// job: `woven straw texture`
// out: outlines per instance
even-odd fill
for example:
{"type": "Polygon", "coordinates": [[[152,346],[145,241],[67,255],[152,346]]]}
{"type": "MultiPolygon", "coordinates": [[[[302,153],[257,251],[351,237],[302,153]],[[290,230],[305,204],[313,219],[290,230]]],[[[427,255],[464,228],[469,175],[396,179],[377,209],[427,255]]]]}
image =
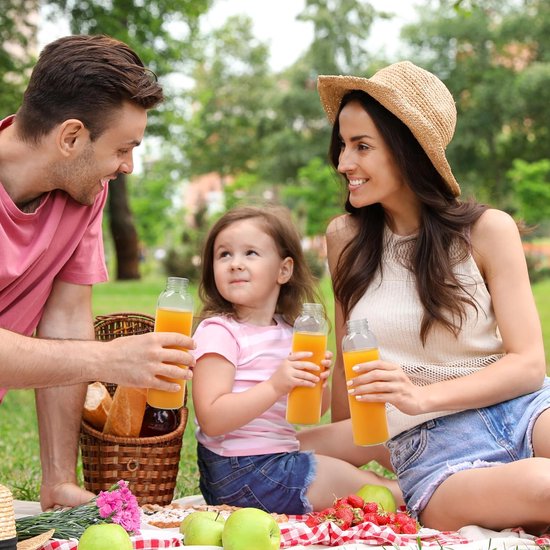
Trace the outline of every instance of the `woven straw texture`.
{"type": "MultiPolygon", "coordinates": [[[[167,505],[172,501],[176,484],[183,437],[187,421],[188,413],[185,393],[185,401],[180,413],[180,424],[174,432],[161,436],[141,438],[120,437],[100,432],[84,421],[81,427],[80,442],[83,468],[84,484],[87,490],[97,493],[101,490],[106,490],[119,480],[126,480],[140,505],[149,504],[167,505]]],[[[136,313],[115,313],[111,315],[97,317],[95,325],[96,339],[108,341],[119,337],[150,332],[154,327],[154,319],[147,315],[136,313]]],[[[111,394],[116,388],[115,384],[106,384],[111,394]]]]}
{"type": "Polygon", "coordinates": [[[15,547],[16,528],[12,494],[9,488],[3,485],[0,485],[0,541],[7,541],[13,539],[14,545],[15,547]]]}
{"type": "Polygon", "coordinates": [[[424,150],[436,169],[441,175],[454,196],[460,195],[460,188],[446,159],[445,150],[453,136],[456,124],[456,107],[452,95],[443,82],[434,75],[408,61],[404,61],[387,66],[376,73],[370,79],[351,76],[327,76],[323,75],[318,77],[318,91],[329,121],[334,124],[343,97],[348,91],[361,90],[367,93],[397,117],[409,128],[424,150]]]}

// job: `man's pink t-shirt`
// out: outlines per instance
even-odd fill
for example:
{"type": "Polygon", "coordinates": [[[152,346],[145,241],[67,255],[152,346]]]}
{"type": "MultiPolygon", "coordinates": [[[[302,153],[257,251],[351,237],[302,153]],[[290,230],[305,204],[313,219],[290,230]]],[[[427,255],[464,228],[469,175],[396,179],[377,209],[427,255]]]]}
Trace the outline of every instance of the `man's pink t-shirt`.
{"type": "MultiPolygon", "coordinates": [[[[58,190],[47,193],[34,213],[23,213],[13,202],[0,181],[0,327],[28,336],[33,334],[39,322],[55,279],[70,283],[89,285],[107,280],[108,276],[104,258],[102,231],[102,214],[107,195],[107,186],[98,196],[92,206],[81,205],[64,192],[58,190]]],[[[0,122],[0,131],[13,122],[13,116],[0,122]]]]}
{"type": "MultiPolygon", "coordinates": [[[[192,336],[197,346],[193,353],[196,359],[208,353],[219,354],[235,366],[233,393],[242,392],[267,379],[276,371],[291,351],[292,329],[280,316],[275,315],[276,325],[264,327],[241,323],[228,316],[216,316],[202,321],[192,336]]],[[[294,427],[285,420],[287,396],[285,395],[261,415],[244,426],[222,436],[210,437],[203,433],[199,426],[196,433],[197,440],[214,453],[223,456],[245,456],[298,451],[299,447],[294,427]]]]}

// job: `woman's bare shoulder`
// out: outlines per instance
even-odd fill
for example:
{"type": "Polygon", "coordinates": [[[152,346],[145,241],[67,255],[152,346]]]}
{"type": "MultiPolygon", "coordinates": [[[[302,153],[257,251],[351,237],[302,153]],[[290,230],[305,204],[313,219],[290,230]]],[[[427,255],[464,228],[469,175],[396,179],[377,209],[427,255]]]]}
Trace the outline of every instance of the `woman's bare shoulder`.
{"type": "Polygon", "coordinates": [[[356,231],[356,220],[348,214],[343,214],[332,219],[329,223],[326,230],[326,237],[330,240],[348,240],[356,231]]]}
{"type": "Polygon", "coordinates": [[[517,237],[519,233],[518,227],[516,221],[506,212],[496,209],[487,209],[474,224],[472,230],[472,239],[474,246],[491,249],[495,241],[501,242],[503,238],[517,237]]]}

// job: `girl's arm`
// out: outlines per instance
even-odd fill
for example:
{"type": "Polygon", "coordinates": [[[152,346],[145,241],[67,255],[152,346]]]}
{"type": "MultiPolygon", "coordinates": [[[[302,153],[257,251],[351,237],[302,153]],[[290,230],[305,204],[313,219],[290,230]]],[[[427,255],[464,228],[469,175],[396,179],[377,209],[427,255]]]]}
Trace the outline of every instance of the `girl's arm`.
{"type": "Polygon", "coordinates": [[[255,384],[246,391],[233,393],[235,366],[221,355],[214,353],[208,353],[199,358],[194,369],[192,391],[196,417],[202,431],[209,436],[218,436],[228,433],[245,425],[262,414],[297,385],[313,386],[318,377],[306,371],[317,366],[307,361],[310,352],[298,352],[290,355],[269,379],[255,384]]]}
{"type": "Polygon", "coordinates": [[[517,226],[510,216],[498,210],[487,210],[473,227],[472,238],[475,260],[485,280],[490,293],[505,352],[503,358],[473,374],[453,380],[436,383],[422,388],[412,385],[399,367],[379,360],[361,368],[362,372],[372,372],[361,377],[362,390],[356,389],[356,393],[370,393],[369,400],[390,402],[406,413],[411,414],[447,410],[457,410],[484,407],[534,391],[540,388],[545,375],[545,359],[541,327],[530,285],[523,248],[517,226]],[[363,385],[375,379],[380,380],[368,386],[363,385]]]}

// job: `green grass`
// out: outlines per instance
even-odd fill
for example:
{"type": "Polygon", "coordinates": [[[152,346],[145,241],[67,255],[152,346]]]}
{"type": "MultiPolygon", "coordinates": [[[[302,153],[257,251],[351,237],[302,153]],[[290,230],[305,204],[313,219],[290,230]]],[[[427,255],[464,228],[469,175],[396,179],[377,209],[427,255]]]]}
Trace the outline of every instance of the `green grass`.
{"type": "MultiPolygon", "coordinates": [[[[38,500],[40,477],[40,469],[37,426],[35,414],[34,394],[32,390],[9,391],[0,407],[0,482],[10,487],[16,498],[26,500],[38,500]]],[[[158,294],[164,289],[164,278],[156,276],[143,281],[119,282],[111,282],[94,287],[94,315],[118,312],[137,312],[153,314],[158,294]]],[[[194,430],[194,415],[192,405],[189,400],[189,416],[182,447],[182,452],[175,496],[176,498],[199,493],[194,430]]],[[[550,279],[532,286],[541,318],[546,349],[547,364],[550,365],[550,279]]],[[[333,319],[333,306],[329,281],[324,279],[321,286],[326,303],[329,319],[333,319]]],[[[334,334],[329,336],[329,349],[335,350],[334,334]]]]}

